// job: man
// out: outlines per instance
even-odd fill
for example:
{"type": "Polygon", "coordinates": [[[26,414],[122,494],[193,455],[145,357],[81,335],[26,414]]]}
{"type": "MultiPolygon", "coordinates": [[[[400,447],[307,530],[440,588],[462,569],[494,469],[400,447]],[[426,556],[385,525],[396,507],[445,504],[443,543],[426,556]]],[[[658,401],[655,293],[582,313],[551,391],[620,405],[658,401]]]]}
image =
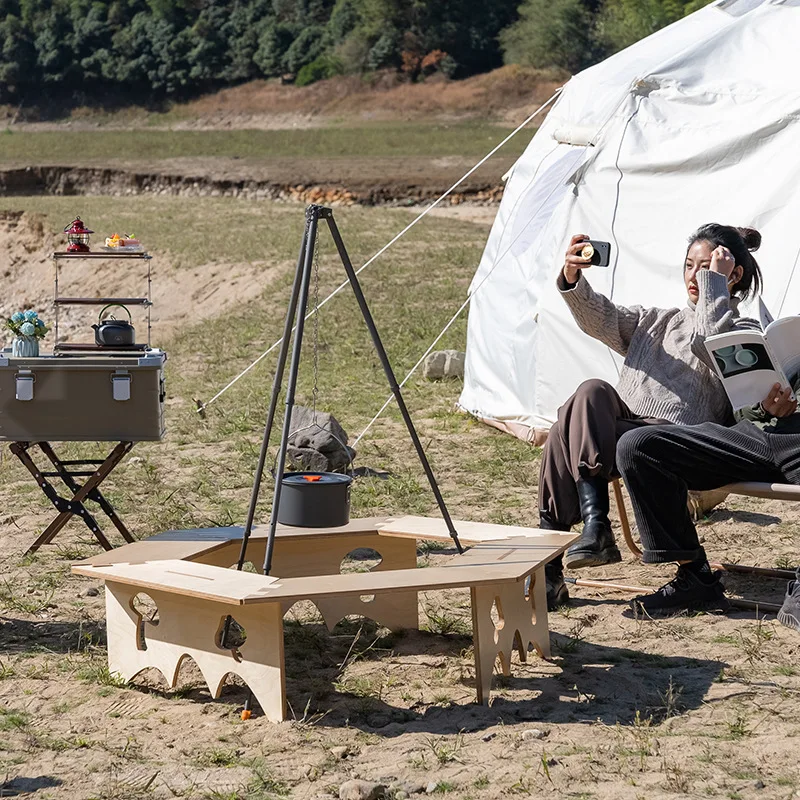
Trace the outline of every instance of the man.
{"type": "MultiPolygon", "coordinates": [[[[741,421],[729,428],[713,423],[690,426],[643,427],[624,434],[617,445],[617,464],[630,494],[643,547],[643,562],[648,563],[678,562],[677,577],[655,592],[634,598],[633,609],[653,616],[700,610],[727,610],[729,606],[718,572],[712,572],[687,508],[687,491],[715,489],[730,483],[750,481],[800,484],[800,417],[795,392],[800,392],[799,375],[791,389],[777,384],[761,404],[740,412],[741,421]]],[[[800,631],[800,577],[798,573],[798,580],[790,582],[780,617],[781,623],[800,631]]]]}

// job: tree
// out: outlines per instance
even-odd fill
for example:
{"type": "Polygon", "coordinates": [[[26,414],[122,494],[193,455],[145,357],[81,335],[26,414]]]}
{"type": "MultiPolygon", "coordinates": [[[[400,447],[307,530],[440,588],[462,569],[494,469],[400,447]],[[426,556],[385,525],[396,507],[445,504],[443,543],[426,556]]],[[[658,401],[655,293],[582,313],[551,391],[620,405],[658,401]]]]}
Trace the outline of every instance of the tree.
{"type": "Polygon", "coordinates": [[[581,0],[526,0],[519,8],[520,19],[501,32],[500,41],[506,63],[517,63],[540,68],[556,66],[576,72],[596,62],[603,55],[596,39],[594,19],[591,13],[581,0]]]}

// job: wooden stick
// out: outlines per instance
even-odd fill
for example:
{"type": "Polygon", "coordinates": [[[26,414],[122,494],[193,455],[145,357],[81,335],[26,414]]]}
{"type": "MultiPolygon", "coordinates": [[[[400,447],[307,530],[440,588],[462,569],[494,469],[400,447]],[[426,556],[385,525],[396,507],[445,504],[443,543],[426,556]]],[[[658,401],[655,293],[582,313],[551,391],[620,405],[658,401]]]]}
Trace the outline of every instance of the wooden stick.
{"type": "MultiPolygon", "coordinates": [[[[565,577],[565,582],[584,587],[606,589],[633,593],[648,594],[654,590],[648,588],[622,584],[565,577]]],[[[738,608],[776,613],[780,610],[781,606],[777,604],[765,602],[758,602],[735,598],[729,598],[731,605],[738,608]]]]}

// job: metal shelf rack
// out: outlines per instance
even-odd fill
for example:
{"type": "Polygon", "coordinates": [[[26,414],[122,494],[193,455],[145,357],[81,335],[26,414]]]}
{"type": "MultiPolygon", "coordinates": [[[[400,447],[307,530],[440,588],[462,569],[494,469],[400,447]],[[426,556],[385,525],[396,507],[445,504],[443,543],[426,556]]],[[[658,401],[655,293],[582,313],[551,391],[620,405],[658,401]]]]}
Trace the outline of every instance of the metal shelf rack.
{"type": "MultiPolygon", "coordinates": [[[[83,253],[53,252],[55,278],[54,283],[54,354],[60,350],[97,349],[93,344],[84,346],[59,342],[59,307],[66,305],[88,305],[103,306],[114,304],[143,306],[146,310],[147,326],[147,348],[151,348],[151,322],[152,290],[151,257],[147,252],[106,253],[92,252],[83,253]],[[137,261],[145,262],[147,267],[147,292],[145,297],[64,297],[59,294],[59,261],[90,260],[137,261]]],[[[138,344],[134,349],[144,349],[138,344]]]]}

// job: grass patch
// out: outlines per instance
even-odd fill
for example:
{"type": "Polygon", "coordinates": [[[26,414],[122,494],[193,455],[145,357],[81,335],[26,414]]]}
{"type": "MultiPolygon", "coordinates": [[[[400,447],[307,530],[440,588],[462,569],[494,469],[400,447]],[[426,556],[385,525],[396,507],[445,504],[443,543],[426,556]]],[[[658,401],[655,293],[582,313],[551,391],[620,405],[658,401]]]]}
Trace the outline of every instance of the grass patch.
{"type": "MultiPolygon", "coordinates": [[[[84,154],[80,161],[106,165],[137,160],[156,161],[175,158],[237,158],[255,162],[277,157],[317,158],[356,157],[439,157],[453,155],[472,157],[484,155],[510,132],[511,128],[480,121],[464,121],[450,124],[408,123],[381,123],[353,128],[340,127],[284,130],[175,130],[86,130],[14,131],[8,128],[4,136],[0,161],[36,164],[74,164],[76,152],[84,154]]],[[[530,139],[530,135],[515,137],[502,151],[506,157],[519,157],[530,139]]]]}

